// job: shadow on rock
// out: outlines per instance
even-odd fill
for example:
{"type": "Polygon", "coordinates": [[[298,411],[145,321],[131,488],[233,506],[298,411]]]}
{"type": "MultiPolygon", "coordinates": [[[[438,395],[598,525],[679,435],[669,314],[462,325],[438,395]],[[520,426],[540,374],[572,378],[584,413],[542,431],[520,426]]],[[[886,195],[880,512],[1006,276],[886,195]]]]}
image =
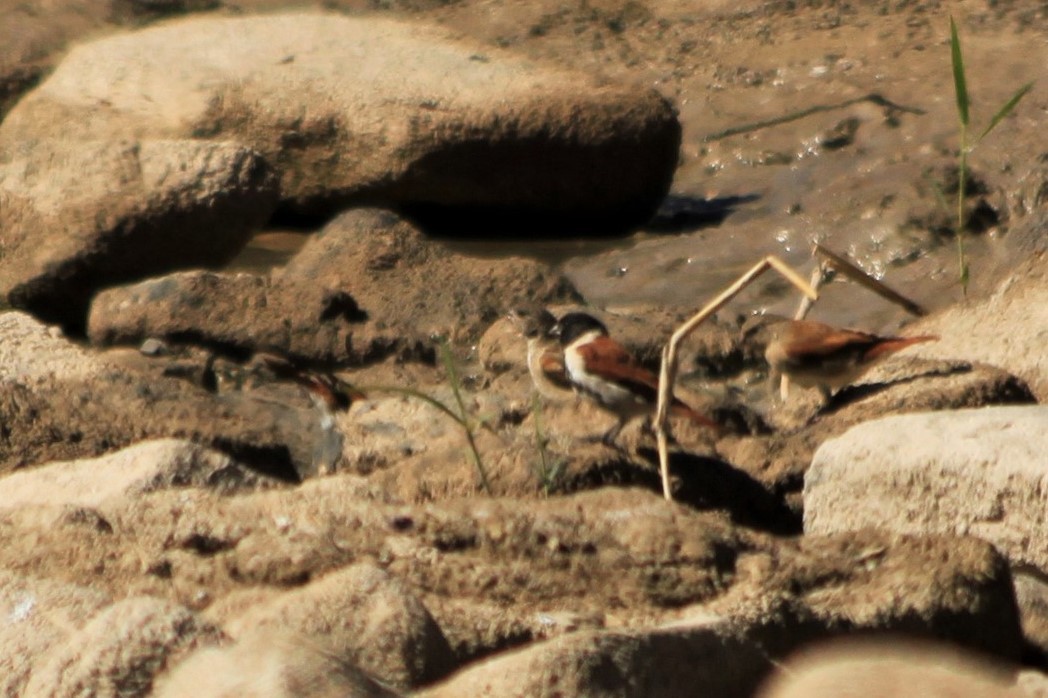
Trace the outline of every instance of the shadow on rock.
{"type": "MultiPolygon", "coordinates": [[[[700,510],[719,509],[729,513],[733,522],[756,529],[784,535],[800,534],[802,526],[801,517],[758,481],[745,472],[718,458],[685,452],[670,453],[670,472],[676,483],[673,494],[676,500],[700,510]]],[[[658,456],[656,450],[642,449],[642,455],[657,464],[658,456]]],[[[661,490],[661,484],[657,472],[652,472],[652,478],[661,490]]]]}

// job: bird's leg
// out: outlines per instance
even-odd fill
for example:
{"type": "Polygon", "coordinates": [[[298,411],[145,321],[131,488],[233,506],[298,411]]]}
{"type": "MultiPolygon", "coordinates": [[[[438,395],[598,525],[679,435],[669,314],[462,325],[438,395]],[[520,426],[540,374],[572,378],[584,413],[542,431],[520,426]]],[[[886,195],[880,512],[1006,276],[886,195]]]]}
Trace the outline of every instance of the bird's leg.
{"type": "Polygon", "coordinates": [[[601,441],[604,445],[613,448],[618,448],[616,440],[625,425],[628,419],[620,416],[615,425],[602,436],[601,441]]]}
{"type": "Polygon", "coordinates": [[[788,382],[783,381],[781,372],[769,366],[767,377],[767,390],[773,404],[775,401],[775,396],[778,391],[782,402],[785,403],[788,396],[788,382]]]}

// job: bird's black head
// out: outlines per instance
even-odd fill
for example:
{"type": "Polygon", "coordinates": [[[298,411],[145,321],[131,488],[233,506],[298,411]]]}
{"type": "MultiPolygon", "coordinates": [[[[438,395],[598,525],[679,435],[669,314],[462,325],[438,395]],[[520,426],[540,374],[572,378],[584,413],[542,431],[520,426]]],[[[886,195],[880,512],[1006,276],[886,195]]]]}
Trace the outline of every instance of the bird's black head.
{"type": "Polygon", "coordinates": [[[761,346],[765,345],[772,339],[774,328],[782,323],[788,322],[788,318],[774,314],[755,314],[746,319],[741,325],[739,332],[743,345],[751,344],[761,346]]]}
{"type": "Polygon", "coordinates": [[[564,315],[553,328],[553,332],[559,339],[563,346],[568,346],[583,335],[596,330],[603,335],[607,335],[608,331],[605,325],[596,318],[586,313],[575,312],[564,315]]]}
{"type": "Polygon", "coordinates": [[[551,337],[553,329],[558,321],[548,310],[539,306],[516,308],[509,313],[509,319],[522,335],[526,338],[551,337]]]}

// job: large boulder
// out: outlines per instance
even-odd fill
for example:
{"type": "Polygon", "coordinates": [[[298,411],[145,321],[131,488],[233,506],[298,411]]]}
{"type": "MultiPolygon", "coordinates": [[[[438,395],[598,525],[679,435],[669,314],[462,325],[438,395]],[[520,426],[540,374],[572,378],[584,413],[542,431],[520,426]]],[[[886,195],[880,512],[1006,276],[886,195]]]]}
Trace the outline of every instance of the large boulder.
{"type": "Polygon", "coordinates": [[[1018,406],[902,415],[864,423],[823,444],[816,453],[806,478],[804,491],[805,531],[811,533],[833,533],[875,526],[912,534],[951,533],[974,535],[990,541],[1014,563],[1031,565],[1048,574],[1048,538],[1044,534],[1048,504],[1048,475],[1044,467],[1044,455],[1048,448],[1048,406],[1018,406]]]}
{"type": "Polygon", "coordinates": [[[12,306],[28,310],[45,320],[82,330],[91,296],[102,288],[189,266],[218,266],[230,260],[266,220],[276,204],[276,181],[258,154],[237,144],[189,140],[98,141],[68,143],[47,141],[22,157],[0,165],[0,228],[5,232],[0,247],[0,297],[12,306]]]}
{"type": "Polygon", "coordinates": [[[486,46],[450,39],[440,29],[376,18],[315,13],[226,18],[192,17],[75,46],[52,75],[13,109],[0,128],[0,159],[34,148],[42,139],[199,138],[233,140],[258,150],[280,169],[282,198],[302,210],[327,213],[350,204],[379,203],[417,212],[462,208],[492,213],[501,228],[519,222],[504,213],[531,214],[557,227],[622,228],[646,220],[665,194],[676,166],[681,132],[673,106],[652,89],[603,84],[585,75],[526,60],[486,46]]]}

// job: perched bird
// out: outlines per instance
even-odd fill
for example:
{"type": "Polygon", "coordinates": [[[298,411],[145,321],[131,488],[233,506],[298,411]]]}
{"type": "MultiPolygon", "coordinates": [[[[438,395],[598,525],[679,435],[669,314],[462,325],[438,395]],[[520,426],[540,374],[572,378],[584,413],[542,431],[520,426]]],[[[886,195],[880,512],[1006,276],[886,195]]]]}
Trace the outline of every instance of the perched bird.
{"type": "Polygon", "coordinates": [[[354,401],[365,399],[367,394],[331,373],[307,368],[289,358],[269,352],[257,352],[249,363],[249,371],[254,372],[264,369],[279,380],[289,380],[303,387],[317,409],[326,414],[347,411],[354,401]]]}
{"type": "Polygon", "coordinates": [[[303,387],[319,413],[318,432],[315,439],[313,453],[313,468],[319,475],[334,472],[342,457],[343,439],[335,418],[335,413],[348,411],[354,401],[366,399],[366,394],[333,374],[304,368],[287,358],[273,354],[260,352],[255,354],[252,363],[255,367],[263,367],[280,379],[289,379],[303,387]]]}
{"type": "Polygon", "coordinates": [[[838,328],[819,322],[807,320],[793,320],[777,316],[764,316],[750,320],[743,327],[744,341],[752,341],[765,346],[765,357],[769,365],[772,381],[781,375],[803,387],[817,387],[827,401],[832,392],[854,382],[881,359],[913,344],[937,340],[937,336],[930,335],[910,337],[883,337],[859,331],[838,328]]]}
{"type": "Polygon", "coordinates": [[[563,352],[558,338],[553,331],[558,320],[547,310],[539,307],[527,307],[513,310],[508,316],[511,322],[527,341],[527,365],[534,387],[541,396],[550,400],[558,401],[575,395],[575,390],[567,374],[564,364],[563,352]]]}
{"type": "MultiPolygon", "coordinates": [[[[620,344],[611,338],[605,325],[591,315],[576,312],[564,315],[552,330],[559,338],[564,351],[564,364],[571,383],[584,395],[592,399],[600,406],[618,416],[619,422],[601,438],[605,444],[611,445],[629,419],[640,416],[650,416],[657,400],[658,378],[645,368],[620,344]]],[[[671,413],[688,418],[698,424],[717,429],[716,423],[698,413],[675,397],[671,406],[671,413]]]]}

